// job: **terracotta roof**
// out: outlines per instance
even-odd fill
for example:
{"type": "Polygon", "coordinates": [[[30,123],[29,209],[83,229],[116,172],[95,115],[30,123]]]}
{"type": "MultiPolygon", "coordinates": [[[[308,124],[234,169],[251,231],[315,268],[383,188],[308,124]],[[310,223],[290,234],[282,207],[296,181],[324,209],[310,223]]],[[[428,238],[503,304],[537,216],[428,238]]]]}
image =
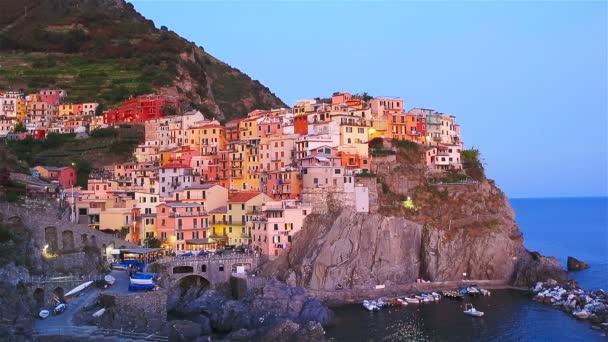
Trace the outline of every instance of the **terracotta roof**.
{"type": "Polygon", "coordinates": [[[233,195],[229,198],[228,203],[242,203],[246,202],[259,195],[262,194],[261,192],[253,191],[249,192],[240,192],[234,195],[233,195]]]}

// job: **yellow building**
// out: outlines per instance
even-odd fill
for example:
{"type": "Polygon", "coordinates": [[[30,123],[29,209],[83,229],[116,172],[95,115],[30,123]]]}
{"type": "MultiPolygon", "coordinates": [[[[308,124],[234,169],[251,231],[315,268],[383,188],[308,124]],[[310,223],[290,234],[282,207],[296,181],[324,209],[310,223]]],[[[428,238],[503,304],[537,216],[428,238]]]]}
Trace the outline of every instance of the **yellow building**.
{"type": "Polygon", "coordinates": [[[337,121],[340,125],[340,145],[339,150],[345,148],[349,150],[355,149],[357,154],[362,157],[368,157],[369,128],[369,121],[360,117],[353,117],[345,115],[337,115],[332,117],[332,120],[337,121]]]}
{"type": "Polygon", "coordinates": [[[236,194],[229,198],[227,207],[223,208],[219,208],[211,212],[212,216],[211,220],[211,238],[217,239],[220,238],[225,238],[228,245],[233,245],[248,244],[252,234],[246,226],[247,216],[252,214],[261,210],[263,204],[274,199],[261,192],[244,191],[236,194]]]}
{"type": "Polygon", "coordinates": [[[73,104],[62,104],[60,105],[59,106],[59,112],[58,112],[60,117],[64,117],[66,116],[73,115],[74,113],[74,108],[73,104]]]}
{"type": "Polygon", "coordinates": [[[246,157],[244,161],[244,190],[260,191],[261,186],[260,173],[259,144],[260,140],[250,140],[245,148],[246,153],[246,157]]]}
{"type": "Polygon", "coordinates": [[[229,154],[230,168],[231,190],[245,190],[244,186],[246,182],[247,178],[247,170],[245,170],[245,160],[247,160],[247,156],[248,150],[246,147],[247,143],[244,141],[238,141],[230,143],[230,148],[231,152],[229,154]]]}
{"type": "Polygon", "coordinates": [[[203,155],[210,155],[217,154],[218,151],[226,148],[226,133],[225,128],[216,121],[208,123],[188,128],[186,132],[186,143],[203,155]]]}
{"type": "Polygon", "coordinates": [[[27,107],[26,100],[22,98],[18,98],[16,104],[16,117],[18,121],[22,121],[26,119],[27,111],[27,107]]]}
{"type": "Polygon", "coordinates": [[[239,122],[240,140],[255,139],[260,137],[258,123],[259,117],[252,117],[243,120],[239,122]]]}

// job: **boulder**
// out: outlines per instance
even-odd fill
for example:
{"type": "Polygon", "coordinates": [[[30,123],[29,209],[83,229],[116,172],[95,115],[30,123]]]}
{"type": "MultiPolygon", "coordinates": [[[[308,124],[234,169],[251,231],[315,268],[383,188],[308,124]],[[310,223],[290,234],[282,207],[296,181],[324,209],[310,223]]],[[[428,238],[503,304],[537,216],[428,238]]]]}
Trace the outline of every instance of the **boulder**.
{"type": "Polygon", "coordinates": [[[315,321],[320,323],[321,325],[326,326],[330,323],[333,317],[332,311],[322,304],[316,299],[310,299],[305,302],[303,307],[299,315],[299,320],[304,322],[311,321],[315,321]]]}
{"type": "Polygon", "coordinates": [[[567,262],[567,270],[570,271],[577,271],[586,269],[590,267],[588,264],[573,257],[569,256],[568,255],[567,262]]]}
{"type": "Polygon", "coordinates": [[[590,313],[583,309],[583,310],[573,312],[572,314],[579,319],[588,319],[590,315],[590,313]]]}
{"type": "Polygon", "coordinates": [[[301,329],[300,325],[290,320],[285,320],[280,322],[272,327],[264,334],[263,339],[265,341],[283,341],[292,340],[294,335],[301,329]]]}
{"type": "Polygon", "coordinates": [[[170,331],[169,340],[171,341],[182,342],[193,341],[201,335],[201,329],[200,325],[195,322],[183,320],[178,320],[170,322],[170,331]]]}
{"type": "Polygon", "coordinates": [[[251,330],[244,329],[240,329],[235,331],[234,331],[229,334],[225,337],[225,340],[230,341],[250,341],[252,340],[254,335],[255,335],[255,331],[251,330]]]}

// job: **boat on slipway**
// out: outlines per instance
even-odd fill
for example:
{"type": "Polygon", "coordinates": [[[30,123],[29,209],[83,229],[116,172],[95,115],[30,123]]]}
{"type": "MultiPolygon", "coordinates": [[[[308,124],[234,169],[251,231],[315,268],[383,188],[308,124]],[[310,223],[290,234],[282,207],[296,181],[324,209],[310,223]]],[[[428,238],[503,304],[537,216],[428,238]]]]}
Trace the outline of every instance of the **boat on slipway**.
{"type": "Polygon", "coordinates": [[[64,295],[65,297],[72,296],[77,294],[85,289],[93,283],[93,281],[89,281],[77,286],[68,292],[64,295]]]}

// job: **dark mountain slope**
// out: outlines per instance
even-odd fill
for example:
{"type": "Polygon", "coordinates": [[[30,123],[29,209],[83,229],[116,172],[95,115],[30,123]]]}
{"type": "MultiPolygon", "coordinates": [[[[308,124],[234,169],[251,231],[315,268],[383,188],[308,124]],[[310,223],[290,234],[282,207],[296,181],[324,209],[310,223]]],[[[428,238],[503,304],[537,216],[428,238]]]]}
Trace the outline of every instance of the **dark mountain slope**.
{"type": "Polygon", "coordinates": [[[157,29],[152,21],[139,14],[132,5],[122,0],[0,0],[0,87],[33,91],[48,87],[59,87],[68,90],[68,101],[86,101],[97,100],[107,107],[116,104],[130,96],[154,92],[177,96],[185,107],[197,108],[220,119],[228,119],[241,116],[256,108],[286,107],[284,103],[257,80],[251,80],[248,76],[211,56],[199,47],[165,28],[157,29]]]}

